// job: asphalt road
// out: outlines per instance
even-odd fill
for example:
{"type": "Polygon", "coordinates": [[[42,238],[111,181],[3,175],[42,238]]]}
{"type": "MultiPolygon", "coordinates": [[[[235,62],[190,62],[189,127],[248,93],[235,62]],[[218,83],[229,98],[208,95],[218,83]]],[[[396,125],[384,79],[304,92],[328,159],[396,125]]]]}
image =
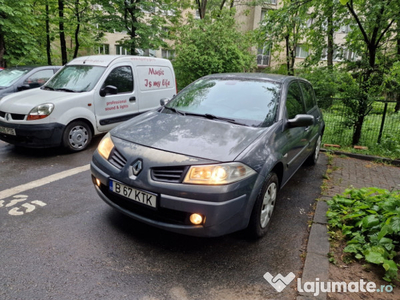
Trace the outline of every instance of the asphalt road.
{"type": "Polygon", "coordinates": [[[162,299],[296,299],[295,281],[279,293],[262,277],[266,273],[286,275],[292,271],[298,277],[303,266],[302,253],[305,249],[311,210],[314,200],[320,196],[320,188],[326,168],[326,157],[321,156],[317,165],[313,167],[303,166],[281,191],[268,234],[263,239],[255,241],[248,239],[243,231],[222,237],[206,239],[189,237],[167,232],[138,223],[113,210],[98,197],[92,185],[88,165],[99,138],[93,141],[91,149],[72,155],[58,149],[39,150],[22,149],[0,142],[0,299],[145,299],[149,300],[162,299]]]}

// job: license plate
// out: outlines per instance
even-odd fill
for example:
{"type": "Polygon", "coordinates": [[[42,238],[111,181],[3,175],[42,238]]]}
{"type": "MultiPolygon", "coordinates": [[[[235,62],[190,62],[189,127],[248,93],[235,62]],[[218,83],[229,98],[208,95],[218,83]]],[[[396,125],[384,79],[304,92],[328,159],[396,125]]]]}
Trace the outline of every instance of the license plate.
{"type": "Polygon", "coordinates": [[[15,137],[16,133],[14,128],[9,128],[1,126],[0,127],[0,133],[8,134],[10,135],[14,135],[15,137]]]}
{"type": "Polygon", "coordinates": [[[125,185],[113,180],[109,180],[109,189],[113,192],[124,197],[151,207],[156,208],[157,206],[157,195],[142,191],[125,185]]]}

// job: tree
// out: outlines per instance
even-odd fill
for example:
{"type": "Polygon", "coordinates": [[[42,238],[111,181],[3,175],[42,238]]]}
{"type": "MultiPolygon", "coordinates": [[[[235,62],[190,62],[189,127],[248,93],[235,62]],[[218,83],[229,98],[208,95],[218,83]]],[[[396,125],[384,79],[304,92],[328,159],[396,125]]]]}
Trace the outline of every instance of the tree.
{"type": "Polygon", "coordinates": [[[346,42],[346,46],[357,53],[360,57],[359,61],[348,64],[349,69],[357,80],[359,86],[358,95],[352,99],[347,99],[345,104],[353,108],[354,118],[354,130],[352,143],[355,145],[359,142],[365,117],[369,114],[375,97],[380,96],[382,81],[382,69],[377,63],[380,55],[385,55],[379,52],[384,46],[391,42],[391,29],[398,18],[398,12],[400,8],[400,4],[398,1],[386,0],[377,1],[369,0],[339,0],[347,9],[350,14],[355,25],[353,30],[347,35],[346,42]]]}
{"type": "Polygon", "coordinates": [[[252,37],[248,34],[244,34],[239,31],[234,17],[227,11],[221,11],[220,17],[213,19],[209,15],[199,21],[189,17],[187,25],[181,26],[177,36],[180,38],[176,41],[176,57],[174,63],[179,88],[182,88],[193,81],[203,76],[214,73],[251,71],[255,64],[255,56],[249,52],[253,41],[252,37]]]}
{"type": "Polygon", "coordinates": [[[117,1],[97,0],[96,2],[101,5],[103,14],[99,18],[98,22],[100,30],[107,32],[126,32],[128,37],[120,42],[121,46],[129,50],[129,53],[133,55],[144,49],[158,49],[167,46],[165,40],[169,38],[169,32],[168,28],[177,23],[180,18],[180,9],[186,5],[188,1],[158,0],[151,1],[137,0],[121,0],[117,1]]]}
{"type": "Polygon", "coordinates": [[[36,60],[40,55],[40,54],[35,47],[36,42],[34,33],[38,24],[36,15],[32,13],[32,5],[31,1],[22,1],[0,0],[0,67],[6,67],[23,63],[27,56],[32,60],[36,60]]]}
{"type": "MultiPolygon", "coordinates": [[[[310,7],[310,2],[299,2],[296,0],[282,0],[282,7],[275,9],[269,9],[259,29],[259,38],[261,43],[265,43],[272,48],[273,52],[277,52],[278,56],[283,50],[285,53],[285,57],[287,72],[288,75],[294,75],[294,67],[296,55],[296,50],[304,40],[307,26],[308,11],[310,7]],[[284,47],[280,44],[284,40],[284,47]]],[[[303,46],[307,47],[307,44],[303,42],[303,46]]]]}

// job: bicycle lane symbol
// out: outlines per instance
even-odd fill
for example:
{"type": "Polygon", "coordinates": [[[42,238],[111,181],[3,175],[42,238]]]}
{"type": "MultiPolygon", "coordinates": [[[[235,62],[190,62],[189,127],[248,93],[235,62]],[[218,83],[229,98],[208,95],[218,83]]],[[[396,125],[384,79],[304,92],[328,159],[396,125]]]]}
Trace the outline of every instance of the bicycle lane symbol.
{"type": "Polygon", "coordinates": [[[14,216],[19,216],[32,212],[37,208],[39,207],[43,207],[47,205],[45,202],[38,200],[28,201],[28,195],[24,195],[20,194],[22,195],[15,195],[14,194],[13,199],[6,201],[8,200],[0,200],[0,209],[4,208],[8,210],[8,214],[14,216]]]}

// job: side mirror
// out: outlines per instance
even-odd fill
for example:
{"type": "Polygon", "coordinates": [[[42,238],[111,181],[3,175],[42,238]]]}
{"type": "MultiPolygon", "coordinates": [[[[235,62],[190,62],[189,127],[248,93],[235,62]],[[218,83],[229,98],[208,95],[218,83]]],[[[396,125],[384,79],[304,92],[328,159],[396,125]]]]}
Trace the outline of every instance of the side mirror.
{"type": "Polygon", "coordinates": [[[111,85],[107,85],[107,86],[101,89],[99,94],[100,94],[101,97],[105,97],[108,94],[117,94],[118,92],[118,91],[117,87],[111,85]]]}
{"type": "Polygon", "coordinates": [[[160,99],[160,105],[164,107],[171,99],[169,98],[164,98],[160,99]]]}
{"type": "Polygon", "coordinates": [[[310,126],[314,124],[314,116],[305,114],[297,114],[293,119],[289,119],[288,122],[288,124],[290,128],[299,127],[305,127],[310,126]]]}
{"type": "Polygon", "coordinates": [[[22,91],[27,90],[31,88],[29,84],[23,84],[25,85],[18,86],[17,89],[18,91],[22,91]]]}

